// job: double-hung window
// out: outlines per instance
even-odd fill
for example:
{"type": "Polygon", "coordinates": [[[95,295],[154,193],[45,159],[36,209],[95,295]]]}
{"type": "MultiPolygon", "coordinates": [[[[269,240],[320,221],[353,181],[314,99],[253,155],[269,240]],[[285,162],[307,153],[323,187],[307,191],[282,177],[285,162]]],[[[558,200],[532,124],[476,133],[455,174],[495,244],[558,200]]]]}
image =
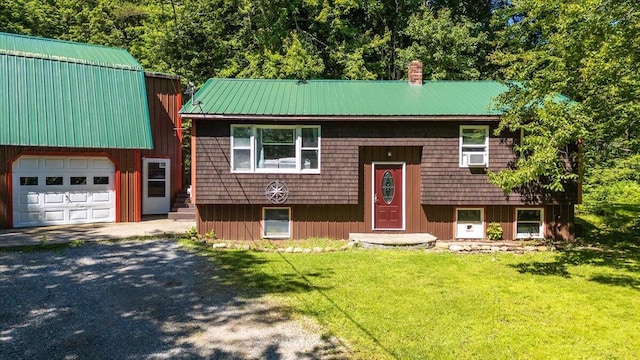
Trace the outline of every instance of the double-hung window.
{"type": "Polygon", "coordinates": [[[232,147],[231,166],[232,172],[259,172],[282,173],[295,173],[299,172],[316,173],[320,172],[320,126],[277,126],[255,125],[249,126],[231,125],[231,141],[232,147]]]}
{"type": "Polygon", "coordinates": [[[543,238],[543,217],[544,213],[542,208],[520,208],[516,210],[516,238],[520,239],[527,238],[543,238]]]}
{"type": "Polygon", "coordinates": [[[459,155],[460,153],[459,162],[460,167],[485,167],[488,165],[489,131],[489,127],[485,125],[476,126],[464,125],[460,126],[459,155]]]}

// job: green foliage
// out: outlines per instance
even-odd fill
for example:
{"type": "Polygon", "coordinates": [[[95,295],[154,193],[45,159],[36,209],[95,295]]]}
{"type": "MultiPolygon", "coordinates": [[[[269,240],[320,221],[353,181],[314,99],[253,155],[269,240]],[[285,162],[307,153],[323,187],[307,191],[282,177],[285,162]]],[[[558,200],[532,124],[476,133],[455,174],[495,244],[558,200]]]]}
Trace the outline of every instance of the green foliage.
{"type": "Polygon", "coordinates": [[[194,226],[193,226],[187,230],[185,234],[185,238],[188,239],[197,238],[195,239],[200,239],[200,235],[198,232],[196,227],[194,226]]]}
{"type": "Polygon", "coordinates": [[[613,167],[600,167],[592,170],[590,176],[584,186],[583,210],[601,217],[604,221],[603,228],[620,232],[635,231],[640,230],[640,155],[635,155],[617,162],[613,167]]]}
{"type": "Polygon", "coordinates": [[[217,237],[215,229],[213,229],[206,233],[205,232],[204,238],[207,239],[217,239],[217,237]]]}
{"type": "Polygon", "coordinates": [[[487,238],[494,241],[503,239],[503,230],[500,224],[495,222],[493,222],[488,224],[487,231],[487,238]]]}
{"type": "Polygon", "coordinates": [[[487,42],[487,34],[481,30],[481,25],[464,18],[453,19],[450,9],[444,9],[436,13],[429,7],[425,7],[418,13],[410,16],[407,28],[403,32],[413,43],[406,48],[397,50],[398,54],[397,63],[399,67],[404,66],[413,60],[420,60],[427,65],[423,71],[426,78],[434,80],[449,79],[453,80],[460,79],[479,79],[481,74],[478,65],[483,62],[483,54],[479,51],[487,42]]]}
{"type": "Polygon", "coordinates": [[[640,69],[637,65],[640,61],[640,10],[635,1],[581,0],[551,2],[540,0],[515,1],[498,12],[493,22],[501,30],[496,38],[495,50],[491,56],[493,63],[500,67],[499,76],[509,80],[521,81],[510,93],[499,99],[496,106],[508,110],[500,130],[525,131],[524,141],[516,148],[521,156],[513,169],[491,177],[491,181],[508,191],[516,186],[538,181],[546,188],[561,191],[566,183],[576,181],[575,169],[566,165],[571,153],[570,147],[579,139],[584,139],[585,149],[584,165],[587,172],[597,164],[607,164],[613,159],[640,153],[640,128],[637,121],[637,114],[640,107],[640,69]],[[558,94],[566,95],[580,104],[552,100],[558,94]]]}
{"type": "Polygon", "coordinates": [[[324,70],[323,60],[306,49],[299,37],[296,33],[292,33],[289,37],[283,40],[282,49],[282,53],[275,53],[269,50],[264,50],[264,54],[247,54],[249,62],[248,66],[238,73],[238,77],[253,78],[285,78],[302,79],[317,78],[324,70]]]}

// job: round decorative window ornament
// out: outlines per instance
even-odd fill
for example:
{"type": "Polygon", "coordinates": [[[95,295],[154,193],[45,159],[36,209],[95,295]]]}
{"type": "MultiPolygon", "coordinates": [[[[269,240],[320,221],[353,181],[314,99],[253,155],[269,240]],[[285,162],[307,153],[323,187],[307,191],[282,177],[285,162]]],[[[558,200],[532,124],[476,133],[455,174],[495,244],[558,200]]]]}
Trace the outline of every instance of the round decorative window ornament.
{"type": "Polygon", "coordinates": [[[265,195],[269,202],[276,204],[282,204],[287,200],[289,195],[289,191],[287,185],[282,180],[276,180],[269,183],[266,187],[265,191],[265,195]]]}

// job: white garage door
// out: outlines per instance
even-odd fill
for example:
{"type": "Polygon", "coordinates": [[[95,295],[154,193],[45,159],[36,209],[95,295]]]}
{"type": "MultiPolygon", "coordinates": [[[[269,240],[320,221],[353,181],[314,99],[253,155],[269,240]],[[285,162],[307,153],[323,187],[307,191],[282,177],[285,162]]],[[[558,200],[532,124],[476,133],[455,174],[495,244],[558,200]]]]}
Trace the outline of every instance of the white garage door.
{"type": "Polygon", "coordinates": [[[13,191],[13,217],[14,227],[40,226],[47,225],[74,224],[98,222],[115,222],[115,166],[107,157],[22,156],[13,163],[12,173],[13,191]]]}

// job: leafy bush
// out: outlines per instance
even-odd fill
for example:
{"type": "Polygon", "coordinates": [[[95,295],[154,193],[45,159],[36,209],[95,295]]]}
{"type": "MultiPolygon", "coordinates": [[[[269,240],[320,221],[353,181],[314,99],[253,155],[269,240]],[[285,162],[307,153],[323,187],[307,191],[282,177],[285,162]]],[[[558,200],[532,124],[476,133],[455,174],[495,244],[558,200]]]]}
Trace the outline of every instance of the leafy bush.
{"type": "Polygon", "coordinates": [[[192,226],[191,228],[186,231],[185,236],[188,239],[194,239],[192,238],[200,239],[200,236],[195,226],[192,226]]]}
{"type": "Polygon", "coordinates": [[[494,241],[497,240],[501,240],[503,236],[503,230],[500,224],[495,222],[493,222],[488,225],[487,230],[487,238],[494,241]]]}

